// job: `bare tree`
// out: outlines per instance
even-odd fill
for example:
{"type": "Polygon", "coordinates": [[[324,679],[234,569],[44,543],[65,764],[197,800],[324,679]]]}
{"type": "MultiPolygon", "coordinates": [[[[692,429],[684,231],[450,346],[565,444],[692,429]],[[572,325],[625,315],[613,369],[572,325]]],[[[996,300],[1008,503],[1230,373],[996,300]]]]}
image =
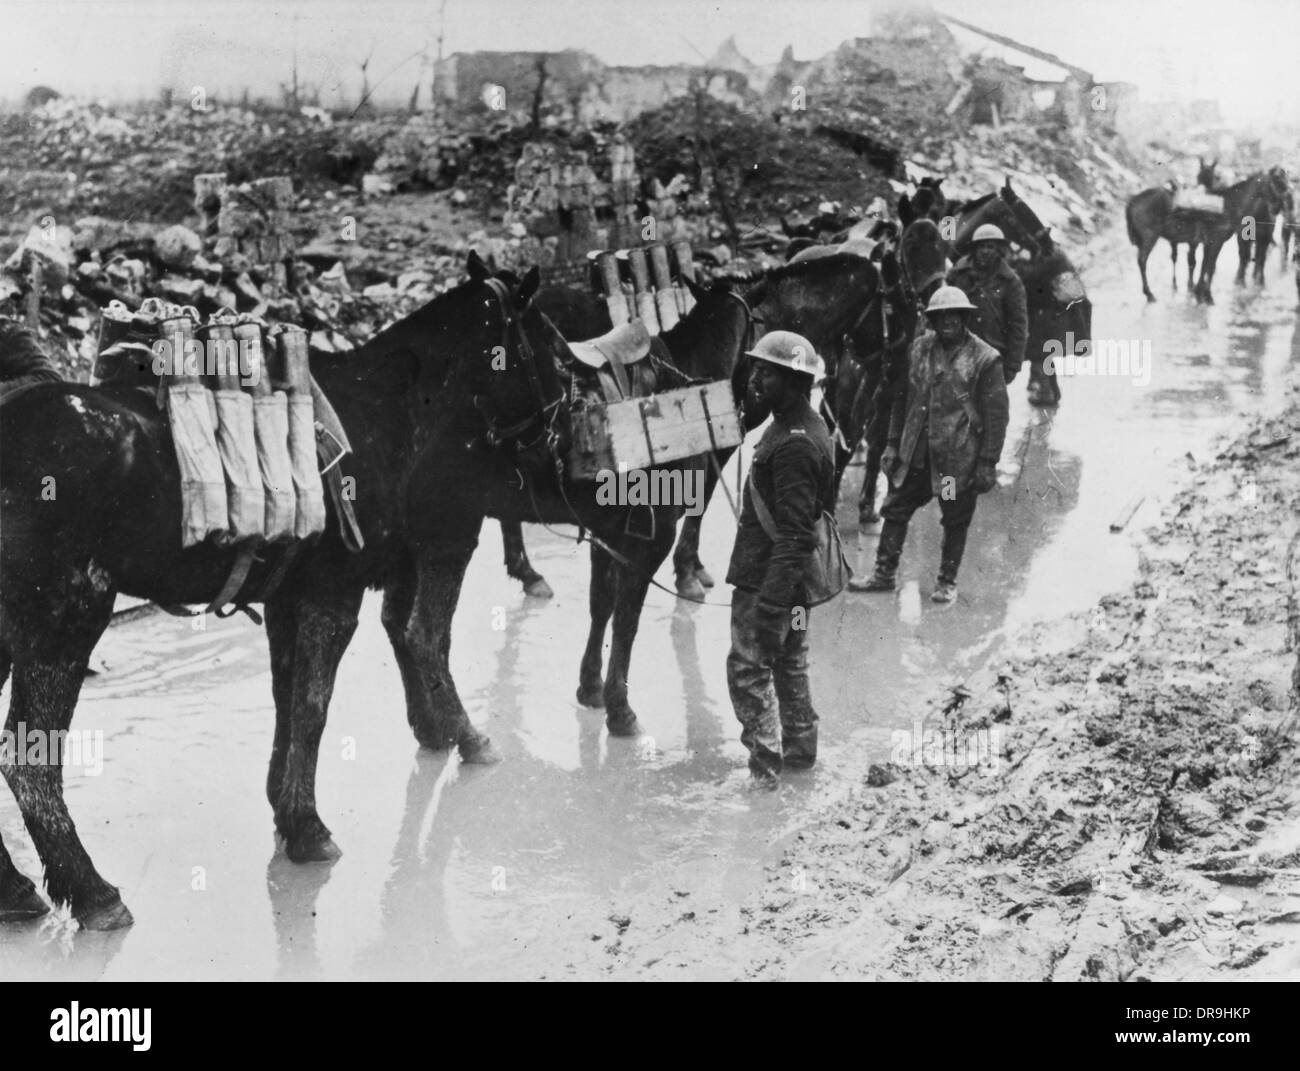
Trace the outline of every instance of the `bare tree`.
{"type": "Polygon", "coordinates": [[[539,133],[541,124],[541,111],[544,98],[544,87],[548,79],[547,58],[544,53],[538,53],[534,65],[538,78],[533,94],[532,111],[532,127],[534,134],[539,133]]]}
{"type": "Polygon", "coordinates": [[[368,75],[368,69],[373,57],[375,43],[372,38],[369,50],[364,58],[359,64],[362,81],[361,93],[357,107],[352,114],[356,114],[368,106],[371,90],[368,75]]]}

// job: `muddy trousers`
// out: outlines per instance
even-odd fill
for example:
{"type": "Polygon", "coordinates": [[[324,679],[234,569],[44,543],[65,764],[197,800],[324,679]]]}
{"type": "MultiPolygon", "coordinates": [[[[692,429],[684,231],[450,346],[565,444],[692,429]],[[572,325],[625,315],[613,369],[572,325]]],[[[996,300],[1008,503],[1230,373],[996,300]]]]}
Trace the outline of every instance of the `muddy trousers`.
{"type": "MultiPolygon", "coordinates": [[[[758,592],[735,588],[732,596],[731,647],[726,664],[729,691],[735,713],[742,727],[741,740],[750,753],[749,768],[757,776],[776,776],[786,767],[803,769],[814,764],[817,747],[817,717],[811,702],[808,675],[808,631],[787,626],[779,654],[771,660],[760,652],[756,631],[758,619],[758,592]]],[[[808,614],[805,610],[803,624],[808,625],[808,614]]]]}
{"type": "MultiPolygon", "coordinates": [[[[880,510],[884,523],[877,549],[876,570],[883,575],[893,576],[896,571],[912,514],[934,497],[929,466],[919,468],[910,468],[903,484],[891,488],[880,510]]],[[[954,584],[964,553],[968,531],[978,497],[974,488],[970,487],[951,498],[939,497],[943,535],[939,581],[954,584]]]]}

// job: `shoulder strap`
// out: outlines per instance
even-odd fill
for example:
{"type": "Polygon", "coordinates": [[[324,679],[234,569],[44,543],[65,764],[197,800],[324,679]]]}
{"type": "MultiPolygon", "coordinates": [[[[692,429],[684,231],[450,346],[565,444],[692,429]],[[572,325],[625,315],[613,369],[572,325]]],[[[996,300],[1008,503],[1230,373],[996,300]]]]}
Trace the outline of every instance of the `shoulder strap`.
{"type": "Polygon", "coordinates": [[[749,481],[749,487],[752,501],[754,505],[756,514],[761,526],[770,539],[775,543],[778,537],[778,531],[773,518],[757,488],[753,478],[753,470],[751,466],[749,481]]]}
{"type": "MultiPolygon", "coordinates": [[[[771,513],[759,492],[753,478],[753,468],[751,467],[748,482],[757,517],[766,534],[775,542],[778,537],[778,530],[771,513]]],[[[834,478],[835,462],[833,441],[829,451],[820,446],[815,447],[830,462],[832,473],[832,487],[834,478]]]]}

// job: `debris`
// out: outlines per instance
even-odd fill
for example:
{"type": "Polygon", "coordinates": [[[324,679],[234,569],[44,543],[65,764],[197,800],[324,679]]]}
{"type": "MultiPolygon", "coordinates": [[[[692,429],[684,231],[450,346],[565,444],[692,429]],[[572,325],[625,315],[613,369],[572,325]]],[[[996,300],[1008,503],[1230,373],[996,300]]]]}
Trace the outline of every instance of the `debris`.
{"type": "Polygon", "coordinates": [[[183,225],[176,224],[166,228],[153,237],[157,258],[168,267],[180,269],[189,268],[202,253],[202,241],[198,234],[183,225]]]}
{"type": "Polygon", "coordinates": [[[1127,503],[1116,517],[1110,524],[1109,529],[1112,533],[1119,533],[1124,529],[1145,500],[1145,496],[1136,496],[1127,503]]]}

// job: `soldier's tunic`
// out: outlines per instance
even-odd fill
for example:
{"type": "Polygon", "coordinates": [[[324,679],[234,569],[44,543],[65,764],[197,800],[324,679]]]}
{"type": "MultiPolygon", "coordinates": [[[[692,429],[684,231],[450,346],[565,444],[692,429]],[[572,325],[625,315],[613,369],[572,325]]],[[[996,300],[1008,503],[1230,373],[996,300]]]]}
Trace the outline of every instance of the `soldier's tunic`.
{"type": "Polygon", "coordinates": [[[980,272],[969,255],[960,259],[949,274],[948,283],[962,289],[976,309],[967,325],[970,331],[1000,353],[1005,380],[1008,384],[1014,379],[1024,361],[1028,335],[1027,297],[1023,283],[1012,268],[1002,259],[990,273],[980,272]]]}
{"type": "Polygon", "coordinates": [[[822,511],[833,506],[834,482],[833,445],[825,424],[806,399],[800,398],[785,412],[777,413],[756,447],[750,477],[773,518],[779,538],[773,542],[761,525],[747,484],[737,535],[726,579],[733,586],[731,625],[732,646],[726,663],[729,691],[742,731],[741,740],[750,751],[750,769],[759,774],[779,774],[784,764],[809,766],[816,756],[817,722],[808,687],[808,610],[804,606],[799,629],[794,627],[793,611],[804,597],[802,574],[816,543],[815,524],[822,511]],[[783,635],[777,658],[765,658],[758,638],[764,633],[783,635]]]}
{"type": "Polygon", "coordinates": [[[933,496],[939,495],[943,526],[964,528],[971,522],[977,497],[973,481],[979,461],[996,464],[1003,448],[1009,416],[1009,403],[998,352],[968,331],[953,352],[946,354],[936,333],[928,332],[914,341],[909,356],[908,390],[896,392],[891,416],[889,440],[898,452],[897,467],[891,477],[891,489],[881,510],[882,518],[904,522],[933,496]]]}

